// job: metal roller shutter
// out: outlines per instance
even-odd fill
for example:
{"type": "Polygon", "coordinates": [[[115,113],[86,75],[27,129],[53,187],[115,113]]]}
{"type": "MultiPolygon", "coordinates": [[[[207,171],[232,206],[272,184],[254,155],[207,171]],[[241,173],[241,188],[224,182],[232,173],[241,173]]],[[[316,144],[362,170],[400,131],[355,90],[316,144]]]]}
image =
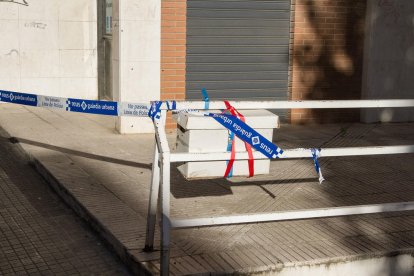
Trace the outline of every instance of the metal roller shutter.
{"type": "Polygon", "coordinates": [[[289,40],[290,36],[290,0],[270,0],[266,1],[240,0],[187,0],[187,36],[186,95],[187,99],[201,99],[201,88],[206,87],[211,99],[231,99],[286,100],[288,95],[289,40]]]}

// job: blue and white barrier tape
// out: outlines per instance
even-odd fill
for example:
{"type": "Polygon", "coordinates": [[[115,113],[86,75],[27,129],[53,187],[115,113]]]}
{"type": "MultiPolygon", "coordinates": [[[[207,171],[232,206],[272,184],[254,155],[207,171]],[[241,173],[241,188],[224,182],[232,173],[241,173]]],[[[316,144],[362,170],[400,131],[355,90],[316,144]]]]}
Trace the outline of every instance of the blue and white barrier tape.
{"type": "Polygon", "coordinates": [[[212,118],[222,125],[227,129],[232,132],[240,139],[245,142],[249,144],[255,149],[270,159],[278,158],[282,158],[283,151],[281,148],[274,144],[262,135],[255,130],[239,119],[231,115],[227,114],[220,114],[205,112],[197,110],[177,110],[176,113],[186,113],[198,116],[203,116],[212,118]]]}
{"type": "Polygon", "coordinates": [[[162,101],[153,101],[149,110],[148,116],[153,120],[158,119],[160,119],[161,115],[161,111],[162,101]]]}
{"type": "Polygon", "coordinates": [[[255,130],[239,119],[231,115],[225,114],[220,114],[208,113],[208,116],[211,117],[232,132],[239,138],[243,141],[249,144],[258,151],[270,159],[275,158],[279,158],[283,154],[283,150],[277,146],[263,136],[255,130]]]}
{"type": "MultiPolygon", "coordinates": [[[[270,159],[279,158],[283,158],[283,150],[260,134],[255,130],[239,119],[231,115],[225,114],[218,114],[193,110],[177,110],[177,105],[175,101],[153,101],[151,105],[138,103],[103,101],[68,98],[39,95],[24,93],[0,90],[0,101],[5,102],[24,105],[55,109],[64,111],[115,116],[123,116],[146,117],[148,116],[154,120],[160,119],[161,113],[161,109],[164,103],[168,110],[176,110],[176,112],[183,112],[211,117],[239,138],[270,159]]],[[[321,184],[324,179],[322,175],[318,160],[320,149],[312,149],[312,157],[315,164],[315,168],[319,175],[319,180],[321,184]]]]}
{"type": "MultiPolygon", "coordinates": [[[[231,131],[229,131],[228,142],[227,148],[227,152],[231,152],[232,150],[233,143],[236,143],[235,138],[235,136],[233,132],[231,131]]],[[[228,178],[231,178],[233,175],[233,168],[235,167],[232,167],[228,176],[228,178]]],[[[228,162],[227,160],[226,165],[228,165],[229,161],[228,162]]]]}
{"type": "Polygon", "coordinates": [[[149,110],[148,115],[153,121],[156,119],[160,119],[161,115],[161,110],[164,103],[168,111],[169,110],[176,110],[176,101],[152,101],[149,110]]]}
{"type": "Polygon", "coordinates": [[[321,169],[319,165],[319,163],[318,158],[320,157],[320,153],[321,149],[312,148],[311,150],[312,158],[314,162],[315,169],[319,176],[319,182],[322,183],[325,179],[323,177],[321,169]]]}
{"type": "Polygon", "coordinates": [[[31,94],[16,92],[0,90],[0,101],[17,104],[42,107],[72,112],[76,112],[114,116],[123,116],[148,117],[150,105],[138,103],[130,103],[126,102],[122,103],[108,101],[90,100],[47,96],[31,94]]]}
{"type": "MultiPolygon", "coordinates": [[[[235,143],[235,136],[233,132],[229,130],[228,133],[228,137],[227,152],[231,152],[232,150],[233,143],[235,143]]],[[[206,88],[202,88],[201,93],[202,91],[203,100],[205,104],[204,109],[207,110],[209,109],[209,104],[210,106],[209,99],[210,101],[209,96],[207,91],[206,88]]],[[[232,178],[233,174],[233,171],[234,167],[232,166],[227,178],[232,178]]],[[[226,162],[226,166],[228,165],[230,161],[228,159],[226,162]]]]}
{"type": "Polygon", "coordinates": [[[88,100],[69,98],[56,97],[39,95],[8,91],[0,90],[0,101],[10,103],[32,106],[44,107],[45,108],[58,109],[71,112],[79,112],[84,113],[105,115],[114,116],[123,116],[146,117],[148,116],[149,106],[148,104],[134,103],[122,103],[107,101],[102,101],[88,100]]]}
{"type": "Polygon", "coordinates": [[[20,93],[14,92],[4,91],[0,90],[0,101],[12,103],[25,105],[32,106],[38,106],[38,96],[33,94],[20,93]]]}
{"type": "Polygon", "coordinates": [[[209,109],[209,97],[206,89],[204,87],[201,91],[202,93],[203,99],[205,103],[205,105],[204,109],[207,110],[209,109]]]}

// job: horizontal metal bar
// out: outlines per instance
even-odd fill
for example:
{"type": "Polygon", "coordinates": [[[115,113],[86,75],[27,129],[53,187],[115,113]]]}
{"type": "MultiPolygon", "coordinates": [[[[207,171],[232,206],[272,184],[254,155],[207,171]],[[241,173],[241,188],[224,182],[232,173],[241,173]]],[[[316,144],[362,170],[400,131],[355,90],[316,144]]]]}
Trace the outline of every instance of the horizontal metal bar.
{"type": "MultiPolygon", "coordinates": [[[[389,146],[367,147],[354,147],[332,148],[323,148],[320,152],[320,157],[349,156],[375,155],[392,154],[397,154],[414,153],[414,145],[401,145],[397,146],[389,146]]],[[[172,162],[204,161],[230,160],[230,153],[222,152],[218,152],[216,153],[172,153],[170,157],[172,162]]],[[[285,150],[280,158],[311,158],[312,156],[310,149],[298,148],[285,150]]],[[[249,159],[247,152],[237,152],[235,160],[245,160],[249,159]]],[[[262,153],[255,151],[257,152],[253,152],[254,159],[268,159],[262,153]]]]}
{"type": "MultiPolygon", "coordinates": [[[[308,109],[351,108],[386,108],[409,107],[414,107],[414,99],[377,99],[375,100],[333,100],[311,101],[230,101],[231,105],[240,110],[247,109],[295,109],[293,108],[308,109]]],[[[178,110],[187,109],[204,109],[206,104],[202,101],[178,101],[176,106],[178,110]]],[[[209,104],[209,109],[227,109],[223,101],[211,101],[209,104]]],[[[163,105],[162,109],[167,109],[167,107],[163,105]]]]}
{"type": "MultiPolygon", "coordinates": [[[[231,154],[229,153],[221,152],[218,152],[214,153],[171,153],[170,158],[171,163],[177,162],[200,161],[210,161],[229,160],[231,154]]],[[[245,160],[249,159],[247,152],[236,152],[236,160],[245,160]]],[[[259,152],[253,152],[253,157],[257,160],[262,159],[266,159],[268,158],[259,152]]]]}
{"type": "Polygon", "coordinates": [[[368,205],[363,205],[340,207],[324,208],[278,212],[273,213],[253,214],[216,217],[188,219],[176,219],[171,222],[173,228],[185,228],[206,226],[221,225],[264,222],[291,220],[315,218],[332,217],[340,216],[357,215],[379,213],[386,212],[407,211],[414,210],[414,201],[408,202],[391,203],[368,205]]]}

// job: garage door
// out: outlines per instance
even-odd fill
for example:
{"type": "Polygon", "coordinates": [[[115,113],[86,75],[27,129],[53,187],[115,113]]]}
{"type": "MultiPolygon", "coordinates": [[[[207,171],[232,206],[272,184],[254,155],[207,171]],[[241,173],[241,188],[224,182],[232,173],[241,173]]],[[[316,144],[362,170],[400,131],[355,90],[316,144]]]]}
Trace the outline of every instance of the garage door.
{"type": "Polygon", "coordinates": [[[290,34],[290,0],[249,1],[245,0],[187,0],[187,44],[186,77],[186,99],[201,99],[201,88],[205,87],[208,91],[211,99],[231,99],[245,100],[249,99],[266,100],[286,100],[288,96],[289,38],[290,34]]]}

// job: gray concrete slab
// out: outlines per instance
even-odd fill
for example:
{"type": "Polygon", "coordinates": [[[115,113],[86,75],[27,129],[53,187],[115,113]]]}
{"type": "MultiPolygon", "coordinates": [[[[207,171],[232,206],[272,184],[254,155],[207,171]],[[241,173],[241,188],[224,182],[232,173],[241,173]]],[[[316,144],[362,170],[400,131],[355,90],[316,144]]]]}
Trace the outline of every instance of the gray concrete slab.
{"type": "MultiPolygon", "coordinates": [[[[153,135],[119,135],[114,132],[114,118],[101,116],[56,112],[48,110],[2,104],[0,108],[0,124],[23,148],[32,159],[37,168],[65,200],[112,244],[122,259],[136,271],[157,274],[159,270],[159,253],[143,253],[153,146],[153,135]]],[[[285,267],[348,261],[400,253],[414,253],[414,212],[395,213],[257,224],[210,227],[172,231],[171,273],[175,275],[203,273],[264,272],[276,272],[285,267]]],[[[349,205],[394,202],[414,200],[414,154],[389,156],[340,157],[321,159],[321,165],[326,181],[322,184],[318,183],[312,160],[280,160],[271,162],[271,173],[267,176],[258,176],[248,179],[244,178],[200,180],[187,181],[176,170],[172,169],[172,216],[176,218],[198,217],[349,205]]],[[[414,144],[414,123],[393,124],[353,124],[310,126],[284,126],[275,132],[274,141],[283,148],[302,147],[323,147],[393,145],[414,144]]],[[[158,250],[159,234],[157,230],[156,239],[156,250],[158,250]]],[[[169,141],[174,145],[174,138],[172,134],[169,141]]]]}

